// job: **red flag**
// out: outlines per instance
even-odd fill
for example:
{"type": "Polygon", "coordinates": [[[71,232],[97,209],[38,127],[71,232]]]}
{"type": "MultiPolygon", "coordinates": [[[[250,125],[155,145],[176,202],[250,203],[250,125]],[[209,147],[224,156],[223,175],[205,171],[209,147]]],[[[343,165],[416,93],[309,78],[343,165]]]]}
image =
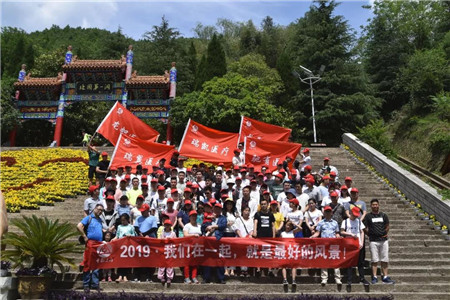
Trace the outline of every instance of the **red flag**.
{"type": "Polygon", "coordinates": [[[251,138],[245,138],[245,147],[244,151],[245,155],[245,162],[253,164],[256,167],[260,167],[267,164],[270,171],[274,171],[277,167],[278,163],[282,163],[286,159],[287,155],[291,157],[293,162],[301,149],[301,144],[285,142],[275,141],[270,141],[251,138]]]}
{"type": "Polygon", "coordinates": [[[96,132],[98,132],[108,140],[115,146],[120,134],[122,133],[132,137],[136,137],[142,140],[149,140],[154,141],[158,138],[159,134],[158,132],[146,124],[128,110],[117,101],[111,109],[97,129],[96,132]]]}
{"type": "Polygon", "coordinates": [[[245,137],[268,140],[273,141],[283,141],[287,142],[290,136],[292,130],[290,129],[274,125],[259,121],[244,116],[243,115],[241,119],[240,134],[240,142],[244,141],[245,137]]]}
{"type": "Polygon", "coordinates": [[[179,149],[180,154],[189,157],[198,159],[203,161],[217,164],[222,162],[227,167],[231,166],[232,159],[234,155],[233,152],[237,146],[239,137],[238,133],[231,133],[219,131],[205,126],[191,120],[189,120],[182,140],[179,149]]]}
{"type": "Polygon", "coordinates": [[[160,160],[165,157],[167,166],[175,150],[175,146],[166,145],[147,141],[121,134],[111,159],[110,167],[116,167],[130,165],[133,169],[138,165],[149,168],[155,165],[158,165],[160,160]]]}

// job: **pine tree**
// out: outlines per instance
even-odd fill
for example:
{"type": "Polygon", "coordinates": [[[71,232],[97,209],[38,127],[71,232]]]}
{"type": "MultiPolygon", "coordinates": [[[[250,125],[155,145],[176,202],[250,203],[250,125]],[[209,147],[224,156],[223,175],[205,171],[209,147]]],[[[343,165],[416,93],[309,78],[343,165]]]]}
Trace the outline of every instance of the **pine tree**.
{"type": "Polygon", "coordinates": [[[195,78],[195,90],[197,91],[202,89],[202,86],[205,81],[207,81],[206,78],[206,56],[204,55],[202,55],[202,57],[198,66],[195,78]]]}
{"type": "Polygon", "coordinates": [[[212,79],[214,77],[220,77],[226,74],[227,70],[225,53],[222,46],[219,38],[214,33],[213,37],[208,45],[206,61],[206,66],[204,71],[205,75],[205,81],[212,79]]]}

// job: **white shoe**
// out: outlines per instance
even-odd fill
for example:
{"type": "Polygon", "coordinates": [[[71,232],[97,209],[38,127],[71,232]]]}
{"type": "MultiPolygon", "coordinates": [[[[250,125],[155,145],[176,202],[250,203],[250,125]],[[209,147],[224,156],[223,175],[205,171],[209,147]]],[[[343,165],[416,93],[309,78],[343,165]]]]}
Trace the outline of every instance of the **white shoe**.
{"type": "Polygon", "coordinates": [[[342,285],[342,283],[340,279],[335,279],[337,285],[342,285]]]}

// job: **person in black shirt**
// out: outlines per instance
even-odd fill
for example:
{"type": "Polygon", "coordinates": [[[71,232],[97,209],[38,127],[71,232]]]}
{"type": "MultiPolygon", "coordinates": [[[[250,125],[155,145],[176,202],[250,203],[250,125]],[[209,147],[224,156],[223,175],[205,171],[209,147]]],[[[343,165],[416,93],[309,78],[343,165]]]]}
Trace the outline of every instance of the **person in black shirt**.
{"type": "Polygon", "coordinates": [[[269,210],[268,201],[263,198],[260,203],[261,210],[255,214],[254,219],[254,228],[253,237],[258,238],[265,237],[274,238],[276,233],[276,229],[274,223],[275,223],[275,219],[273,215],[269,210]]]}
{"type": "Polygon", "coordinates": [[[96,168],[96,176],[98,180],[99,178],[99,184],[101,188],[107,175],[110,162],[108,159],[108,153],[106,152],[101,152],[102,160],[98,162],[98,164],[96,168]]]}
{"type": "Polygon", "coordinates": [[[388,275],[388,260],[389,262],[388,253],[389,247],[388,242],[389,220],[387,215],[379,210],[379,201],[376,199],[371,199],[371,212],[367,214],[363,222],[366,226],[365,231],[369,237],[370,243],[370,249],[372,260],[372,284],[376,284],[378,282],[377,273],[378,262],[381,262],[381,268],[383,276],[382,279],[383,283],[391,284],[395,283],[388,275]]]}

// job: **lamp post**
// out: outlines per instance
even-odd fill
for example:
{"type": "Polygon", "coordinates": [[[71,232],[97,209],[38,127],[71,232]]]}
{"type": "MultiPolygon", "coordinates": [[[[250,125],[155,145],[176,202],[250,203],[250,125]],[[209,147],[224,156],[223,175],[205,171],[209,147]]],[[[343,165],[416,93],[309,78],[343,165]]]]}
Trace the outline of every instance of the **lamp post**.
{"type": "MultiPolygon", "coordinates": [[[[314,75],[312,71],[300,65],[300,68],[306,73],[308,77],[304,78],[302,78],[298,72],[294,71],[292,72],[294,76],[297,76],[300,80],[302,82],[306,84],[309,84],[310,88],[311,95],[312,115],[313,123],[313,127],[314,143],[317,143],[316,129],[315,122],[315,112],[314,103],[313,88],[313,84],[314,84],[321,80],[321,79],[320,75],[315,75],[314,75]]],[[[324,66],[322,66],[320,70],[320,74],[324,71],[324,66]]]]}

